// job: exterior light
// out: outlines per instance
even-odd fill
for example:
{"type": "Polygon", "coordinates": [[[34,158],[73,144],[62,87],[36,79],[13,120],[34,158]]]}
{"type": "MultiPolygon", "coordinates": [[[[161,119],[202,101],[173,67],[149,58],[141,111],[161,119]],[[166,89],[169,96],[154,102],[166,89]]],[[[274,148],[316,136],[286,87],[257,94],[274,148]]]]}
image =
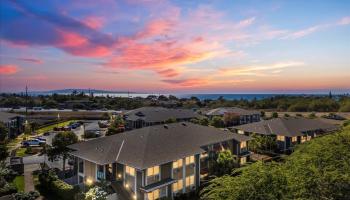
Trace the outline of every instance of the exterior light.
{"type": "Polygon", "coordinates": [[[121,178],[121,174],[118,174],[118,178],[121,178]]]}
{"type": "Polygon", "coordinates": [[[129,184],[125,184],[125,188],[128,188],[129,186],[129,184]]]}
{"type": "Polygon", "coordinates": [[[137,199],[137,196],[135,195],[133,195],[133,199],[137,200],[135,199],[137,199]]]}
{"type": "Polygon", "coordinates": [[[91,185],[93,182],[91,178],[87,178],[86,183],[88,184],[86,185],[91,185]]]}

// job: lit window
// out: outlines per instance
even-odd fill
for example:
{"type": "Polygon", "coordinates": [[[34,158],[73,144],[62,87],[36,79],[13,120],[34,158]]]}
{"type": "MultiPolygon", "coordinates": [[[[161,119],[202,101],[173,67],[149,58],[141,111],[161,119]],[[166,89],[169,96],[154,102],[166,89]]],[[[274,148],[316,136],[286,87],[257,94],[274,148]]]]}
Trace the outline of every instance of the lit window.
{"type": "Polygon", "coordinates": [[[155,190],[149,193],[147,193],[147,196],[148,200],[155,200],[159,198],[159,195],[160,193],[158,189],[156,190],[155,190]]]}
{"type": "Polygon", "coordinates": [[[174,169],[182,167],[183,162],[182,159],[180,159],[178,160],[173,162],[173,167],[174,169]]]}
{"type": "Polygon", "coordinates": [[[147,171],[147,176],[152,176],[160,174],[159,173],[159,166],[155,166],[155,167],[148,168],[147,171]]]}
{"type": "Polygon", "coordinates": [[[277,135],[277,140],[280,141],[285,141],[285,137],[283,136],[281,136],[277,135]]]}
{"type": "Polygon", "coordinates": [[[241,142],[240,145],[241,150],[242,149],[247,147],[247,143],[245,142],[241,142]]]}
{"type": "Polygon", "coordinates": [[[297,142],[297,137],[292,137],[292,142],[297,142]]]}
{"type": "Polygon", "coordinates": [[[126,173],[131,176],[135,176],[135,169],[131,167],[127,166],[126,167],[126,173]]]}
{"type": "Polygon", "coordinates": [[[186,157],[185,162],[186,160],[186,165],[188,165],[194,163],[194,156],[188,156],[190,157],[186,157]]]}
{"type": "Polygon", "coordinates": [[[247,159],[246,157],[241,157],[240,160],[240,164],[243,165],[246,163],[247,159]]]}
{"type": "Polygon", "coordinates": [[[192,185],[194,185],[194,175],[191,176],[187,177],[186,178],[186,187],[188,187],[192,185]]]}
{"type": "Polygon", "coordinates": [[[206,152],[201,154],[200,153],[200,158],[204,158],[208,157],[208,153],[206,152]]]}
{"type": "Polygon", "coordinates": [[[173,183],[172,188],[173,188],[173,192],[177,192],[182,190],[183,186],[183,180],[181,179],[179,180],[175,183],[173,183]]]}

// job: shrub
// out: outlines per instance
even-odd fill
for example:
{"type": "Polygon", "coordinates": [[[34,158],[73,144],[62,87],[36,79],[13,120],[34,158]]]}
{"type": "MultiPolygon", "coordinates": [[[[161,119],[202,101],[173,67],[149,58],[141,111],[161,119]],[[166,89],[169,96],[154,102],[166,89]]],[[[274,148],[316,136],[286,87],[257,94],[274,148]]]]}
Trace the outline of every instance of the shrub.
{"type": "Polygon", "coordinates": [[[108,196],[107,192],[106,192],[100,187],[96,186],[92,188],[85,194],[85,199],[88,200],[106,200],[107,198],[107,194],[108,196]]]}
{"type": "Polygon", "coordinates": [[[311,119],[312,119],[316,118],[316,114],[315,113],[311,113],[307,116],[311,119]]]}
{"type": "Polygon", "coordinates": [[[33,200],[37,199],[40,195],[37,191],[30,191],[29,193],[21,192],[14,194],[13,197],[15,200],[33,200]]]}
{"type": "Polygon", "coordinates": [[[79,191],[79,187],[74,187],[57,178],[57,175],[52,171],[46,171],[48,172],[43,172],[39,174],[39,177],[40,187],[45,193],[49,193],[61,199],[68,200],[72,200],[79,191]]]}
{"type": "Polygon", "coordinates": [[[273,112],[272,114],[272,118],[278,118],[278,113],[277,112],[273,112]]]}

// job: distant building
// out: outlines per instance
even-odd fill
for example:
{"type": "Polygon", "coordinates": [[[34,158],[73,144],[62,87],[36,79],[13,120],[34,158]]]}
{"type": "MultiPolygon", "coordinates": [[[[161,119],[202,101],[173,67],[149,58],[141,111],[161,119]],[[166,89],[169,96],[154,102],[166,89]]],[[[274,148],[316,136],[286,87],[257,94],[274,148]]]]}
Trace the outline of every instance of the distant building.
{"type": "Polygon", "coordinates": [[[142,107],[140,108],[128,111],[124,113],[124,118],[126,122],[126,128],[131,129],[140,128],[164,123],[169,119],[175,119],[178,121],[188,121],[194,118],[196,118],[200,116],[193,111],[189,109],[173,109],[161,107],[142,107]]]}
{"type": "Polygon", "coordinates": [[[77,181],[79,184],[96,182],[104,180],[111,181],[113,185],[130,194],[127,199],[150,200],[165,198],[171,199],[176,196],[182,194],[198,189],[203,179],[207,178],[211,170],[210,169],[218,153],[223,150],[229,150],[237,157],[242,165],[250,156],[247,146],[250,137],[229,132],[211,127],[203,126],[186,122],[176,123],[146,127],[114,135],[74,144],[68,147],[73,150],[70,154],[76,158],[78,176],[77,181]]]}
{"type": "Polygon", "coordinates": [[[5,124],[5,125],[8,129],[8,137],[10,138],[14,138],[18,135],[24,131],[24,127],[25,117],[22,115],[16,114],[14,113],[0,112],[0,121],[5,124]]]}
{"type": "Polygon", "coordinates": [[[337,130],[338,126],[324,122],[320,120],[315,119],[297,118],[276,118],[274,119],[248,124],[232,127],[233,130],[239,134],[249,135],[254,134],[265,135],[274,137],[277,141],[278,149],[285,151],[292,148],[295,144],[299,144],[309,140],[320,135],[337,130]]]}
{"type": "Polygon", "coordinates": [[[225,115],[232,114],[237,116],[237,118],[233,120],[231,120],[233,121],[227,125],[229,126],[238,125],[256,122],[260,121],[260,115],[261,115],[259,111],[242,109],[243,108],[231,107],[222,107],[220,108],[216,108],[208,111],[205,115],[210,118],[214,118],[212,117],[217,116],[224,117],[225,115]]]}

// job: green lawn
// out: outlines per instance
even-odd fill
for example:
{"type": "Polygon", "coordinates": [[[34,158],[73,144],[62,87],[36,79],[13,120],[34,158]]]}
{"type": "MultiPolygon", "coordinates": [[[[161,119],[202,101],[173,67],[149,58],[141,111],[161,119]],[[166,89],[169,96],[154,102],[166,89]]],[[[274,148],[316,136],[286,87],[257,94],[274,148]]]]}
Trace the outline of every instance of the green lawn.
{"type": "Polygon", "coordinates": [[[13,182],[16,187],[18,191],[20,191],[24,192],[25,183],[24,182],[24,176],[16,176],[16,177],[13,182]]]}
{"type": "Polygon", "coordinates": [[[26,156],[26,152],[25,154],[26,148],[18,148],[16,151],[16,156],[18,157],[22,157],[26,156]]]}
{"type": "Polygon", "coordinates": [[[47,126],[41,128],[37,130],[36,131],[37,134],[40,135],[46,132],[51,131],[56,127],[60,127],[69,125],[71,122],[75,122],[77,120],[68,120],[70,121],[60,122],[60,123],[47,126]]]}

